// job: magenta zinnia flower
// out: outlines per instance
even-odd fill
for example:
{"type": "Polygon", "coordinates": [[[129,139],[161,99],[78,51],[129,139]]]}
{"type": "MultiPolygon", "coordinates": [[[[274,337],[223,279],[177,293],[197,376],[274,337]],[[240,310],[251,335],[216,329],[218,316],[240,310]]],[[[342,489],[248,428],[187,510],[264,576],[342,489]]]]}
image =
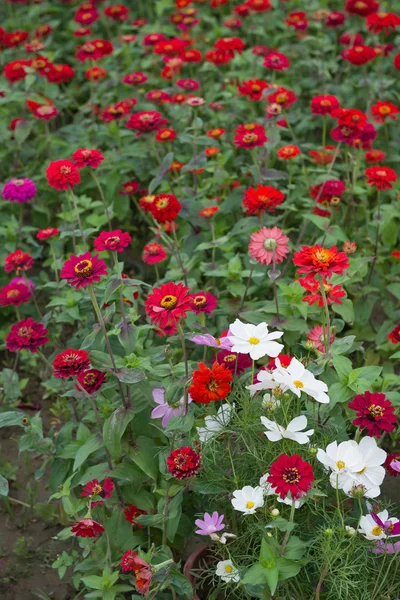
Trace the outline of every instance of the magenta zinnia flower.
{"type": "Polygon", "coordinates": [[[13,325],[6,339],[6,346],[9,351],[14,352],[26,349],[33,353],[37,352],[39,347],[43,346],[49,342],[49,338],[47,337],[48,331],[42,324],[35,321],[30,317],[13,325]]]}
{"type": "Polygon", "coordinates": [[[94,249],[97,251],[105,251],[107,250],[112,251],[121,252],[129,245],[131,241],[131,237],[129,233],[118,230],[108,232],[101,232],[99,236],[94,240],[94,249]]]}
{"type": "Polygon", "coordinates": [[[95,282],[99,282],[102,275],[107,275],[108,273],[106,264],[103,260],[99,259],[98,255],[92,255],[89,251],[79,256],[71,255],[69,260],[66,261],[61,271],[60,277],[68,280],[69,283],[77,289],[93,284],[95,282]]]}
{"type": "Polygon", "coordinates": [[[192,295],[191,299],[192,301],[192,311],[196,314],[204,313],[211,314],[213,310],[217,307],[217,300],[215,296],[208,292],[202,291],[192,295]]]}
{"type": "Polygon", "coordinates": [[[14,178],[5,184],[3,188],[2,193],[3,199],[11,202],[22,203],[26,203],[33,199],[37,192],[37,188],[33,181],[27,178],[14,178]]]}
{"type": "Polygon", "coordinates": [[[246,354],[240,353],[235,353],[229,350],[223,349],[216,355],[216,360],[219,364],[223,364],[234,374],[239,375],[252,366],[252,361],[250,357],[246,354]]]}
{"type": "Polygon", "coordinates": [[[288,243],[289,239],[283,232],[283,231],[276,227],[270,228],[264,227],[251,235],[249,246],[249,253],[258,263],[266,265],[273,263],[281,263],[286,257],[289,251],[288,243]]]}

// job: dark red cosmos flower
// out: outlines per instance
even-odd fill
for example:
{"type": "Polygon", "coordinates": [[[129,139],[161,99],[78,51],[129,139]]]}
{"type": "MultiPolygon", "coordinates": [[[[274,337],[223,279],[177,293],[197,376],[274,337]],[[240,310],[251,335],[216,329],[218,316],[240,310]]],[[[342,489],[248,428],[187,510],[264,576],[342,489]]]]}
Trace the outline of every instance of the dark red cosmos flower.
{"type": "Polygon", "coordinates": [[[94,169],[95,169],[103,162],[105,157],[99,150],[95,149],[80,148],[72,154],[71,159],[74,162],[78,169],[84,168],[85,166],[89,166],[94,169]]]}
{"type": "Polygon", "coordinates": [[[22,350],[28,350],[32,353],[36,353],[39,347],[43,346],[49,342],[49,338],[47,337],[48,331],[42,324],[35,321],[30,317],[11,326],[11,329],[5,340],[7,349],[12,352],[18,352],[22,350]]]}
{"type": "Polygon", "coordinates": [[[68,280],[68,283],[77,289],[100,281],[102,275],[107,275],[108,273],[106,264],[103,260],[99,259],[98,255],[92,255],[89,251],[81,255],[70,255],[70,259],[65,262],[61,271],[60,277],[68,280]]]}
{"type": "Polygon", "coordinates": [[[286,498],[289,492],[293,500],[303,496],[308,492],[314,479],[314,473],[311,465],[296,454],[289,456],[286,454],[281,454],[278,458],[271,466],[268,481],[282,499],[286,498]]]}
{"type": "Polygon", "coordinates": [[[364,173],[367,177],[367,184],[380,190],[385,190],[390,189],[394,186],[391,185],[397,181],[397,177],[396,172],[392,169],[388,167],[382,166],[373,166],[367,168],[364,173]]]}
{"type": "Polygon", "coordinates": [[[163,261],[167,258],[167,254],[164,249],[163,245],[156,242],[148,244],[144,247],[142,257],[143,262],[150,264],[155,264],[163,261]]]}
{"type": "Polygon", "coordinates": [[[169,471],[176,479],[180,480],[194,477],[199,472],[201,461],[200,453],[199,455],[192,447],[181,447],[171,452],[167,459],[167,467],[169,471]]]}
{"type": "Polygon", "coordinates": [[[15,250],[17,251],[11,253],[5,258],[4,265],[5,272],[8,273],[15,271],[18,273],[20,272],[29,270],[33,265],[33,258],[30,254],[19,249],[15,250]]]}
{"type": "Polygon", "coordinates": [[[12,305],[16,306],[20,306],[20,304],[28,302],[31,298],[31,290],[27,284],[23,282],[11,282],[0,289],[0,306],[4,307],[12,305]]]}
{"type": "Polygon", "coordinates": [[[31,100],[27,100],[26,105],[28,109],[36,118],[46,120],[50,120],[58,115],[58,110],[51,102],[47,103],[39,103],[31,100]]]}
{"type": "Polygon", "coordinates": [[[177,136],[177,132],[172,129],[167,128],[163,129],[160,129],[157,133],[155,137],[155,139],[159,142],[163,143],[164,142],[169,142],[173,141],[176,137],[177,136]]]}
{"type": "Polygon", "coordinates": [[[316,275],[320,274],[325,277],[331,277],[333,273],[342,274],[345,270],[349,268],[348,256],[343,252],[338,251],[336,246],[329,248],[324,248],[318,244],[310,247],[304,245],[300,251],[294,253],[293,264],[298,267],[298,274],[308,273],[316,275]]]}
{"type": "Polygon", "coordinates": [[[376,12],[379,8],[379,3],[375,0],[346,0],[345,9],[348,13],[355,14],[362,16],[367,16],[368,14],[376,12]]]}
{"type": "Polygon", "coordinates": [[[313,97],[311,101],[311,110],[312,114],[323,115],[331,114],[331,112],[339,108],[340,104],[336,96],[330,95],[318,95],[313,97]]]}
{"type": "Polygon", "coordinates": [[[153,216],[155,220],[159,223],[171,222],[176,219],[181,209],[181,205],[174,194],[161,194],[156,196],[153,202],[149,206],[149,211],[153,216]]]}
{"type": "Polygon", "coordinates": [[[388,453],[388,454],[383,466],[384,466],[387,472],[390,476],[400,476],[400,472],[395,470],[391,466],[392,461],[400,460],[400,451],[396,452],[388,453]]]}
{"type": "Polygon", "coordinates": [[[32,64],[32,60],[31,59],[27,60],[18,60],[7,63],[4,67],[3,72],[4,77],[11,83],[16,82],[25,78],[27,74],[25,67],[30,67],[32,64]]]}
{"type": "MultiPolygon", "coordinates": [[[[83,488],[80,496],[85,497],[99,496],[104,499],[110,498],[114,489],[114,484],[110,478],[106,478],[100,485],[99,479],[94,479],[86,483],[83,488]]],[[[96,504],[104,504],[100,501],[92,504],[93,507],[95,503],[96,504]]]]}
{"type": "Polygon", "coordinates": [[[191,295],[192,305],[192,311],[196,314],[204,313],[211,314],[213,310],[217,307],[217,300],[215,296],[208,292],[202,291],[191,295]]]}
{"type": "Polygon", "coordinates": [[[360,394],[355,396],[352,402],[348,402],[348,407],[356,412],[357,418],[351,422],[353,425],[367,430],[369,436],[380,437],[382,431],[389,432],[394,430],[397,419],[394,413],[395,409],[392,403],[386,398],[385,394],[379,393],[373,393],[366,391],[364,395],[360,394]]]}
{"type": "Polygon", "coordinates": [[[349,47],[341,52],[341,57],[346,60],[353,65],[363,65],[373,60],[377,56],[373,48],[362,44],[357,45],[349,47]]]}
{"type": "Polygon", "coordinates": [[[59,160],[50,163],[46,171],[47,180],[49,185],[57,190],[67,190],[80,183],[80,175],[78,170],[74,163],[69,160],[59,160]]]}
{"type": "Polygon", "coordinates": [[[99,390],[105,381],[106,377],[105,373],[102,372],[96,369],[90,369],[82,372],[77,376],[77,380],[81,387],[77,384],[76,387],[80,391],[82,386],[87,393],[94,393],[99,390]]]}
{"type": "Polygon", "coordinates": [[[281,72],[289,68],[290,64],[288,58],[284,54],[274,51],[268,51],[264,59],[263,64],[264,67],[281,72]]]}
{"type": "Polygon", "coordinates": [[[46,228],[48,229],[39,230],[39,231],[36,235],[37,239],[42,240],[46,240],[57,235],[59,235],[60,232],[58,228],[46,228]]]}
{"type": "Polygon", "coordinates": [[[297,101],[297,97],[295,93],[288,89],[281,86],[276,91],[269,95],[268,94],[268,99],[269,103],[273,104],[277,104],[285,109],[289,108],[291,105],[297,101]]]}
{"type": "Polygon", "coordinates": [[[400,343],[400,324],[399,324],[388,334],[388,338],[393,344],[397,344],[400,343]]]}
{"type": "Polygon", "coordinates": [[[233,375],[239,375],[252,366],[252,361],[247,354],[237,353],[232,352],[229,350],[222,350],[217,353],[216,357],[216,361],[220,364],[225,366],[231,371],[233,375]]]}
{"type": "Polygon", "coordinates": [[[139,190],[140,184],[138,181],[128,181],[122,185],[123,190],[120,190],[119,193],[121,195],[128,195],[130,196],[134,194],[139,190]]]}
{"type": "Polygon", "coordinates": [[[144,73],[140,72],[133,72],[133,73],[125,75],[123,79],[123,83],[129,85],[138,85],[144,83],[148,80],[148,78],[144,73]]]}
{"type": "Polygon", "coordinates": [[[247,215],[260,215],[264,212],[274,213],[276,207],[280,205],[284,201],[285,197],[283,193],[272,186],[264,186],[259,184],[256,189],[252,188],[247,189],[243,198],[243,206],[247,215]]]}
{"type": "Polygon", "coordinates": [[[124,512],[125,520],[135,526],[139,528],[143,528],[143,526],[135,521],[135,519],[141,515],[143,515],[147,514],[147,511],[141,509],[134,505],[130,504],[129,504],[124,508],[124,512]]]}
{"type": "Polygon", "coordinates": [[[249,149],[257,147],[263,146],[268,139],[265,133],[264,127],[258,124],[254,123],[250,123],[248,124],[240,125],[235,129],[234,145],[240,148],[249,149]]]}
{"type": "Polygon", "coordinates": [[[146,311],[152,322],[160,327],[164,329],[171,323],[178,323],[182,318],[186,318],[186,313],[192,310],[191,297],[189,293],[189,288],[185,286],[181,283],[177,284],[171,283],[162,284],[159,288],[154,288],[145,302],[146,311]]]}
{"type": "Polygon", "coordinates": [[[140,594],[145,595],[149,590],[151,582],[153,576],[150,564],[139,557],[137,553],[129,550],[122,555],[121,564],[121,569],[123,572],[127,572],[131,571],[135,576],[135,582],[137,590],[140,594]]]}
{"type": "MultiPolygon", "coordinates": [[[[307,302],[310,306],[317,303],[320,308],[325,304],[321,293],[320,284],[312,275],[308,275],[305,279],[300,279],[298,280],[304,289],[312,293],[303,297],[302,301],[307,302]]],[[[327,304],[330,305],[334,303],[338,304],[342,304],[341,298],[345,297],[346,293],[340,285],[333,285],[328,283],[326,279],[323,279],[323,283],[327,304]]]]}
{"type": "Polygon", "coordinates": [[[124,249],[129,246],[132,239],[129,233],[118,230],[108,232],[101,232],[99,236],[94,240],[94,249],[99,252],[108,250],[110,251],[123,252],[124,249]]]}
{"type": "Polygon", "coordinates": [[[156,131],[167,125],[168,121],[162,117],[161,113],[154,111],[141,111],[143,112],[133,113],[125,125],[129,129],[136,130],[138,135],[145,133],[156,131]]]}
{"type": "Polygon", "coordinates": [[[394,13],[384,12],[376,12],[368,15],[367,18],[367,26],[369,31],[375,34],[377,34],[384,30],[385,35],[390,35],[390,29],[396,30],[396,29],[400,24],[400,16],[394,13]]]}
{"type": "Polygon", "coordinates": [[[77,350],[70,348],[57,355],[56,356],[53,362],[54,376],[58,378],[64,378],[75,377],[84,371],[90,368],[90,362],[88,352],[85,350],[77,350]]]}
{"type": "Polygon", "coordinates": [[[240,96],[247,96],[250,100],[255,101],[261,100],[263,96],[263,91],[270,87],[268,83],[262,80],[258,79],[251,79],[245,81],[238,85],[238,91],[240,96]]]}
{"type": "Polygon", "coordinates": [[[95,521],[90,518],[85,518],[75,523],[71,528],[71,532],[78,537],[86,537],[93,538],[98,536],[104,532],[104,527],[99,523],[95,521]]]}
{"type": "Polygon", "coordinates": [[[193,372],[192,377],[192,384],[187,392],[191,395],[193,401],[202,404],[208,404],[213,401],[223,400],[227,397],[231,390],[232,373],[226,366],[215,361],[210,369],[203,363],[198,364],[199,369],[193,372]]]}
{"type": "Polygon", "coordinates": [[[384,123],[387,118],[394,120],[396,120],[397,116],[399,112],[399,108],[392,103],[383,101],[378,101],[373,105],[371,106],[371,110],[373,117],[374,121],[380,123],[384,123]]]}

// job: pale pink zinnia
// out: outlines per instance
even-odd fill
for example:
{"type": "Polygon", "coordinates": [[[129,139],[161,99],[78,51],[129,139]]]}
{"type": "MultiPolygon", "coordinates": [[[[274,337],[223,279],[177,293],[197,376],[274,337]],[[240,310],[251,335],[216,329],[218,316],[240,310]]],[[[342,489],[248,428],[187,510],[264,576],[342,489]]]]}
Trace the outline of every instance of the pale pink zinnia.
{"type": "Polygon", "coordinates": [[[251,235],[249,246],[249,253],[258,263],[266,265],[281,263],[286,257],[289,252],[288,241],[289,243],[289,238],[284,234],[282,230],[274,226],[273,228],[264,227],[251,235]]]}
{"type": "MultiPolygon", "coordinates": [[[[325,352],[325,347],[324,340],[325,336],[323,327],[319,325],[315,325],[309,332],[307,336],[308,340],[313,342],[316,349],[321,352],[325,352]]],[[[330,336],[330,344],[332,344],[335,339],[335,336],[331,331],[330,336]]]]}

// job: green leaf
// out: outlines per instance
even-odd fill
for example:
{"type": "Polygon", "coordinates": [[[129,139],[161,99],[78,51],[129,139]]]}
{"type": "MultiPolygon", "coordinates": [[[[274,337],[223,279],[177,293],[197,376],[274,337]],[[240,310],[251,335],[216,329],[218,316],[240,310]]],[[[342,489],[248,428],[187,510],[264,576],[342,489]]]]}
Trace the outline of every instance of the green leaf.
{"type": "Polygon", "coordinates": [[[84,463],[89,456],[104,446],[103,441],[99,435],[94,435],[86,441],[78,450],[76,454],[73,469],[74,472],[78,470],[80,466],[84,463]]]}
{"type": "Polygon", "coordinates": [[[165,428],[165,432],[170,432],[178,430],[183,433],[187,433],[190,432],[195,422],[195,416],[193,412],[189,412],[186,416],[173,416],[165,428]]]}
{"type": "Polygon", "coordinates": [[[333,359],[333,364],[339,378],[342,383],[346,385],[348,381],[349,374],[352,370],[352,362],[348,358],[341,356],[335,356],[333,359]]]}
{"type": "Polygon", "coordinates": [[[118,278],[114,278],[116,279],[113,279],[109,282],[104,294],[103,298],[102,303],[103,304],[107,303],[115,291],[119,289],[119,287],[123,284],[123,280],[118,278]]]}
{"type": "Polygon", "coordinates": [[[159,471],[158,466],[158,450],[154,441],[148,437],[140,436],[135,441],[135,448],[130,448],[129,455],[135,464],[147,475],[155,481],[157,480],[159,471]]]}
{"type": "Polygon", "coordinates": [[[264,574],[269,588],[272,595],[275,593],[278,584],[279,578],[279,569],[276,567],[272,568],[270,568],[264,569],[264,574]]]}
{"type": "Polygon", "coordinates": [[[94,575],[90,575],[88,576],[82,577],[82,582],[88,587],[92,589],[101,590],[105,589],[104,588],[104,582],[103,577],[98,576],[94,575]]]}
{"type": "Polygon", "coordinates": [[[23,412],[11,411],[7,411],[9,412],[0,413],[0,428],[4,427],[13,426],[22,426],[22,420],[25,416],[23,412]]]}
{"type": "Polygon", "coordinates": [[[247,570],[244,576],[240,582],[244,585],[250,584],[253,585],[259,585],[266,584],[267,580],[265,574],[265,569],[259,564],[255,564],[247,570]]]}
{"type": "Polygon", "coordinates": [[[110,452],[112,456],[120,457],[122,453],[121,443],[121,439],[124,434],[127,427],[130,422],[134,417],[135,412],[131,409],[127,409],[124,407],[119,407],[105,422],[103,428],[103,437],[105,445],[110,452]]]}
{"type": "Polygon", "coordinates": [[[284,557],[288,559],[298,560],[303,557],[307,547],[309,544],[303,541],[299,538],[295,536],[291,536],[285,548],[284,557]]]}
{"type": "Polygon", "coordinates": [[[137,383],[141,381],[146,378],[145,373],[140,369],[135,368],[131,369],[127,368],[118,369],[115,373],[116,377],[123,383],[137,383]]]}
{"type": "Polygon", "coordinates": [[[297,575],[301,569],[303,563],[299,561],[294,561],[279,557],[277,561],[277,566],[279,573],[279,580],[282,581],[289,578],[293,577],[297,575]]]}
{"type": "Polygon", "coordinates": [[[333,304],[332,306],[333,310],[337,313],[348,323],[353,323],[355,318],[353,304],[349,298],[344,299],[342,304],[333,304]]]}
{"type": "Polygon", "coordinates": [[[7,479],[5,479],[1,474],[0,476],[0,496],[6,497],[7,495],[8,497],[9,489],[9,485],[7,479]]]}
{"type": "Polygon", "coordinates": [[[337,403],[341,403],[345,402],[351,398],[355,394],[347,386],[340,382],[332,384],[329,388],[328,394],[330,399],[330,408],[333,408],[337,403]]]}
{"type": "Polygon", "coordinates": [[[283,518],[279,517],[275,519],[273,519],[267,526],[266,524],[266,528],[270,529],[275,528],[283,532],[291,531],[296,527],[296,523],[290,522],[283,518]]]}

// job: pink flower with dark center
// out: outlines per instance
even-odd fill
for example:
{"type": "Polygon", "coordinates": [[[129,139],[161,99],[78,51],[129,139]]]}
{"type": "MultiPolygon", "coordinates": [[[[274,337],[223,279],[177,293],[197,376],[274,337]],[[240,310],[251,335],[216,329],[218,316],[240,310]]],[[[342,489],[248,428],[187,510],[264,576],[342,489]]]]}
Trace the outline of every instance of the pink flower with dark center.
{"type": "Polygon", "coordinates": [[[68,280],[68,283],[77,289],[100,281],[102,275],[107,275],[108,273],[106,263],[99,258],[98,255],[92,255],[89,251],[79,256],[71,255],[69,260],[66,261],[61,271],[60,277],[68,280]]]}
{"type": "Polygon", "coordinates": [[[48,331],[43,325],[35,321],[30,317],[13,325],[6,339],[6,346],[9,351],[14,352],[20,351],[26,349],[33,353],[37,352],[39,347],[43,346],[49,342],[49,338],[47,337],[48,331]]]}
{"type": "Polygon", "coordinates": [[[99,236],[94,240],[94,249],[99,252],[107,250],[111,251],[122,252],[127,247],[128,247],[132,239],[129,233],[118,230],[108,232],[101,232],[99,236]]]}
{"type": "Polygon", "coordinates": [[[192,307],[192,311],[197,314],[203,313],[210,314],[214,311],[217,306],[217,300],[215,296],[208,292],[202,291],[191,295],[192,307]]]}

